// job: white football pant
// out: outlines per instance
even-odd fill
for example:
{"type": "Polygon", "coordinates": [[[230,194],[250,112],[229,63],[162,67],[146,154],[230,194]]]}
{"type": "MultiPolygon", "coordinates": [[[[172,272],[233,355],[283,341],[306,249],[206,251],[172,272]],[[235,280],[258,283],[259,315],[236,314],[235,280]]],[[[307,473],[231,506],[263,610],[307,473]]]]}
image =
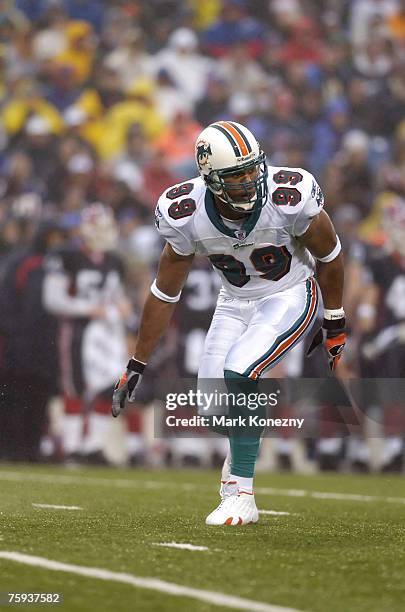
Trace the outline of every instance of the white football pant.
{"type": "Polygon", "coordinates": [[[264,298],[253,300],[242,300],[231,296],[221,289],[212,322],[206,338],[198,374],[199,379],[223,378],[225,370],[231,370],[255,380],[281,360],[291,348],[301,341],[310,330],[316,318],[319,302],[319,290],[315,281],[313,277],[291,288],[264,298]]]}

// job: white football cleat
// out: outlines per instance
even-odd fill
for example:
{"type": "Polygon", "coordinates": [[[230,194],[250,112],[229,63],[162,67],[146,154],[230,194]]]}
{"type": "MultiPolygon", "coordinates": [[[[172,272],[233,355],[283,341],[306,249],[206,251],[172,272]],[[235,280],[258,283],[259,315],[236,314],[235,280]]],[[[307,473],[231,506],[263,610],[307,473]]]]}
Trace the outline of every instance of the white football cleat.
{"type": "Polygon", "coordinates": [[[254,496],[254,494],[243,490],[239,490],[236,481],[228,481],[227,483],[223,483],[221,487],[221,494],[222,498],[218,507],[206,517],[206,525],[245,525],[257,522],[259,518],[254,496]]]}

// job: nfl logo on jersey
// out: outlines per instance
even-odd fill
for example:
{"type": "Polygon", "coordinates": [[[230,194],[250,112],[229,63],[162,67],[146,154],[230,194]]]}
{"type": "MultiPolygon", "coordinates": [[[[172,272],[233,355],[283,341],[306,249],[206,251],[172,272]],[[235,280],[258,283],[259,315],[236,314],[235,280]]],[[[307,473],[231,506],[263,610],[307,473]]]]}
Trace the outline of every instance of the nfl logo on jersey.
{"type": "Polygon", "coordinates": [[[246,231],[244,230],[236,230],[234,233],[235,237],[239,240],[244,240],[246,237],[246,231]]]}

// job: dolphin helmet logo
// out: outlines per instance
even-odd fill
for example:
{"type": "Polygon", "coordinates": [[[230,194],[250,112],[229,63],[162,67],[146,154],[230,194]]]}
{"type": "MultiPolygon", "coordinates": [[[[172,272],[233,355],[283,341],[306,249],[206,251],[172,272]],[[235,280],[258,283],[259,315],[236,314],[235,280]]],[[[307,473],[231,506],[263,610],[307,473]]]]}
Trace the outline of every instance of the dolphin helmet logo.
{"type": "Polygon", "coordinates": [[[204,141],[199,141],[196,145],[196,157],[198,166],[202,170],[212,169],[209,163],[209,158],[212,154],[212,152],[210,144],[204,141]]]}

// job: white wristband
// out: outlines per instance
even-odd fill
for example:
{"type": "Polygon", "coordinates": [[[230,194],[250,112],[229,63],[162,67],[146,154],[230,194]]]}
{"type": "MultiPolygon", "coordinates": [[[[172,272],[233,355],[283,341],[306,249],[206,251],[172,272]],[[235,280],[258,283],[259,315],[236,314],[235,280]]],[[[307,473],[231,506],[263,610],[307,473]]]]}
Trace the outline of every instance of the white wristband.
{"type": "Polygon", "coordinates": [[[345,313],[343,307],[342,307],[338,309],[324,309],[324,318],[328,320],[334,320],[341,319],[345,317],[345,313]]]}
{"type": "Polygon", "coordinates": [[[324,263],[328,263],[334,260],[339,254],[341,250],[341,245],[340,240],[338,236],[336,236],[337,238],[337,243],[333,250],[327,255],[323,257],[317,257],[317,260],[324,263]]]}
{"type": "Polygon", "coordinates": [[[176,296],[170,296],[164,293],[158,288],[156,283],[156,279],[155,279],[152,284],[150,288],[151,293],[156,297],[161,300],[165,302],[172,303],[177,303],[179,300],[181,296],[181,290],[180,293],[176,296]]]}

